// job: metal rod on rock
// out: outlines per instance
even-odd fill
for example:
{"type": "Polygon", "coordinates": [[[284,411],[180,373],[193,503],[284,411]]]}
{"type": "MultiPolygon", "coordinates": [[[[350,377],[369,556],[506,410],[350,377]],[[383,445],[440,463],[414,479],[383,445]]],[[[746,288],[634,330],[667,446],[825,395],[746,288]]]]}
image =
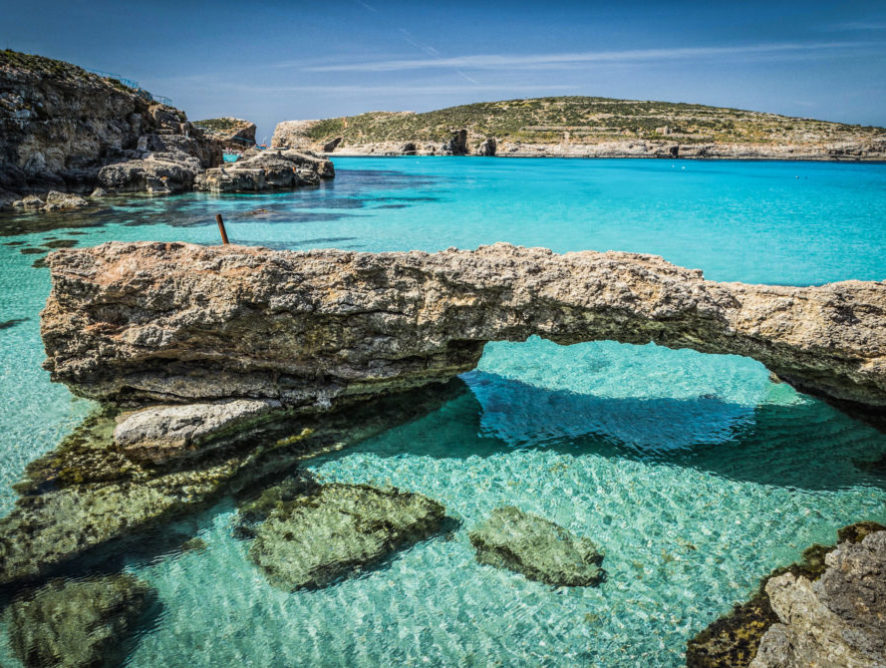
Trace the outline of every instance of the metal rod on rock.
{"type": "Polygon", "coordinates": [[[216,221],[217,221],[223,244],[227,245],[229,242],[223,220],[221,214],[216,214],[216,221]]]}

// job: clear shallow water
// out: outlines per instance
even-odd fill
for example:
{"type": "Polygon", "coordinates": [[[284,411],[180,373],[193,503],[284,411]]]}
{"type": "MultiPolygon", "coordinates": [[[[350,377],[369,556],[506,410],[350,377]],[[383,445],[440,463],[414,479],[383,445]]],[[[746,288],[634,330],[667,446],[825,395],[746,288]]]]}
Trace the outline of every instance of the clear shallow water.
{"type": "MultiPolygon", "coordinates": [[[[130,658],[130,665],[442,665],[679,665],[687,639],[747,594],[770,568],[795,558],[811,541],[832,542],[835,528],[860,519],[886,520],[886,481],[855,466],[886,453],[886,437],[820,403],[769,382],[767,370],[752,360],[603,342],[566,347],[535,339],[523,344],[489,344],[477,371],[465,375],[466,393],[420,420],[384,433],[344,452],[308,463],[320,479],[394,485],[439,499],[462,525],[451,540],[435,538],[401,554],[383,568],[318,592],[287,594],[271,588],[245,555],[249,544],[229,537],[236,511],[231,500],[163,530],[204,537],[207,551],[128,559],[126,567],[158,587],[162,610],[130,658]],[[466,533],[495,507],[511,503],[594,539],[605,550],[609,581],[599,588],[557,590],[476,563],[466,533]]],[[[470,247],[501,240],[564,251],[590,248],[653,252],[679,264],[702,268],[710,279],[809,284],[852,278],[886,279],[886,166],[783,163],[513,160],[403,158],[336,160],[338,179],[314,191],[220,198],[198,195],[121,202],[84,221],[101,226],[0,237],[36,248],[53,236],[89,245],[108,240],[158,239],[216,243],[215,212],[224,213],[232,241],[281,248],[339,247],[370,251],[470,247]]],[[[0,512],[7,512],[15,498],[10,488],[28,461],[49,448],[90,409],[43,373],[37,316],[49,289],[47,270],[30,267],[38,255],[21,255],[21,246],[0,246],[0,321],[27,319],[0,331],[0,512]]],[[[16,665],[2,646],[0,664],[16,665]]]]}

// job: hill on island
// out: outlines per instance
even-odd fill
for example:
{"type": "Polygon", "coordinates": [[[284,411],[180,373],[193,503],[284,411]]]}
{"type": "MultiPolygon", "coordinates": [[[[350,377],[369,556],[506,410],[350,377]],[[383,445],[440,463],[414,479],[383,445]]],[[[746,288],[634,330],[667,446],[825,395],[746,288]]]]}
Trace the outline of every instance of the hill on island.
{"type": "Polygon", "coordinates": [[[387,147],[395,152],[411,152],[411,147],[398,151],[397,145],[415,144],[415,152],[423,153],[421,144],[438,145],[438,152],[459,152],[459,132],[465,132],[465,153],[476,152],[487,139],[513,147],[591,146],[612,145],[626,151],[632,141],[683,147],[710,145],[715,147],[728,145],[775,149],[786,147],[826,150],[842,144],[849,151],[845,157],[873,159],[872,155],[886,156],[886,129],[728,108],[692,104],[570,96],[485,102],[451,107],[423,113],[403,112],[371,112],[358,115],[311,121],[291,121],[278,124],[274,139],[274,146],[287,146],[307,143],[328,151],[378,152],[369,149],[387,147]]]}

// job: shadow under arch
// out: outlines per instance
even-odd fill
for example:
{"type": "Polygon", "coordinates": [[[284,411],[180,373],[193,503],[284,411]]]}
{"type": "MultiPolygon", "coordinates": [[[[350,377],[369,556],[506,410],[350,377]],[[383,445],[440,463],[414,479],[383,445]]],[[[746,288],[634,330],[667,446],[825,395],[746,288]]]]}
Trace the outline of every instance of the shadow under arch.
{"type": "Polygon", "coordinates": [[[356,451],[369,452],[382,457],[395,457],[406,453],[436,458],[486,457],[523,448],[547,448],[575,456],[593,455],[689,467],[738,481],[809,490],[837,490],[864,484],[886,489],[886,477],[872,464],[886,455],[886,437],[873,428],[851,418],[818,399],[806,397],[789,404],[760,404],[754,407],[730,404],[715,397],[700,396],[693,399],[655,398],[608,398],[537,387],[517,380],[498,377],[490,380],[509,387],[515,411],[511,425],[483,423],[487,408],[463,379],[461,392],[433,411],[327,457],[340,457],[356,451]],[[666,439],[624,440],[612,432],[611,425],[645,412],[654,420],[667,420],[669,431],[712,417],[719,424],[707,434],[700,430],[694,442],[675,443],[666,439]],[[552,424],[558,419],[565,421],[560,431],[532,428],[540,422],[552,424]],[[522,442],[508,437],[508,428],[517,433],[522,425],[528,435],[522,442]]]}

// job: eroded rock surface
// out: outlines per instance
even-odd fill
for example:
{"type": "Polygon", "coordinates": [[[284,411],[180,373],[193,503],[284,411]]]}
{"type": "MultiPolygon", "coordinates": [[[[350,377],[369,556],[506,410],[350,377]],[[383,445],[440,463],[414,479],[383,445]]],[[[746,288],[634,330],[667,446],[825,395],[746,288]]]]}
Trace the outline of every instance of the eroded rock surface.
{"type": "Polygon", "coordinates": [[[343,576],[377,563],[397,550],[429,537],[439,530],[445,518],[445,510],[442,505],[419,494],[390,489],[378,489],[364,485],[327,484],[319,486],[309,493],[290,500],[280,499],[256,532],[256,537],[249,553],[250,557],[265,573],[272,584],[287,590],[324,587],[343,576]]]}
{"type": "Polygon", "coordinates": [[[150,600],[151,590],[147,584],[128,574],[121,574],[80,580],[53,580],[37,590],[20,596],[10,605],[5,614],[9,629],[10,645],[15,655],[26,666],[45,668],[57,666],[74,667],[120,666],[125,657],[124,644],[150,600]]]}
{"type": "Polygon", "coordinates": [[[870,574],[881,578],[886,564],[886,554],[855,548],[870,536],[886,536],[886,526],[867,521],[844,527],[837,532],[839,546],[812,545],[804,551],[802,560],[788,566],[778,568],[765,578],[749,600],[735,605],[732,611],[716,620],[688,642],[686,658],[688,668],[742,668],[752,665],[758,667],[797,668],[814,665],[831,668],[849,665],[882,665],[877,663],[851,664],[857,656],[853,647],[860,644],[867,651],[866,660],[884,661],[883,649],[853,626],[863,627],[869,636],[871,629],[883,628],[885,599],[879,591],[882,581],[870,586],[870,574]],[[816,593],[825,581],[832,583],[829,589],[841,603],[829,610],[816,593]],[[846,552],[865,555],[864,567],[847,566],[840,555],[846,552]]]}
{"type": "Polygon", "coordinates": [[[293,409],[324,410],[343,397],[366,397],[449,379],[476,366],[487,340],[523,340],[535,334],[562,344],[607,339],[753,357],[796,388],[880,414],[886,405],[886,282],[849,281],[817,287],[786,287],[705,281],[700,271],[680,268],[652,255],[589,251],[559,255],[544,249],[497,244],[474,250],[369,254],[334,250],[293,252],[233,246],[217,247],[148,242],[104,244],[95,248],[60,250],[48,256],[54,285],[42,318],[42,333],[53,380],[66,383],[76,394],[97,399],[184,403],[243,397],[274,399],[293,409]]]}
{"type": "Polygon", "coordinates": [[[321,180],[335,177],[332,162],[314,155],[290,150],[269,150],[259,152],[233,163],[210,169],[198,176],[195,183],[196,189],[217,192],[246,192],[270,190],[283,190],[319,184],[321,180]]]}
{"type": "Polygon", "coordinates": [[[161,464],[172,459],[194,453],[205,453],[208,440],[215,447],[227,444],[228,440],[221,437],[228,433],[233,439],[242,440],[250,438],[253,431],[250,427],[261,427],[263,421],[283,407],[278,401],[265,399],[234,399],[217,402],[198,404],[152,406],[118,416],[113,443],[131,459],[161,464]]]}
{"type": "Polygon", "coordinates": [[[886,530],[870,534],[859,543],[844,542],[826,556],[827,569],[817,582],[789,573],[770,579],[766,585],[766,591],[779,622],[770,627],[760,644],[751,668],[804,668],[808,666],[819,666],[823,668],[886,668],[886,530]]]}
{"type": "Polygon", "coordinates": [[[175,173],[171,164],[181,164],[180,171],[189,172],[195,162],[198,170],[222,162],[221,146],[189,123],[184,112],[153,100],[150,93],[90,72],[65,62],[7,50],[0,52],[0,209],[9,198],[3,191],[23,195],[53,190],[88,193],[99,183],[109,190],[175,192],[177,187],[160,188],[163,175],[174,184],[189,182],[186,175],[175,173]],[[108,164],[117,165],[112,170],[100,171],[108,164]]]}
{"type": "Polygon", "coordinates": [[[147,437],[114,443],[114,432],[128,421],[116,422],[118,409],[111,405],[86,420],[55,449],[27,465],[26,478],[14,487],[20,495],[13,510],[0,520],[0,584],[50,576],[59,566],[122,539],[137,539],[150,527],[201,508],[225,493],[238,493],[269,477],[284,474],[305,459],[340,449],[431,411],[467,389],[458,379],[446,385],[423,388],[373,402],[365,402],[318,416],[293,416],[286,410],[271,410],[266,415],[260,402],[229,402],[207,406],[177,406],[188,410],[166,414],[170,407],[150,407],[136,417],[123,433],[141,433],[147,437]]]}
{"type": "Polygon", "coordinates": [[[605,571],[599,567],[604,557],[589,538],[576,536],[553,522],[510,506],[494,509],[487,521],[470,533],[470,540],[476,551],[476,558],[481,563],[518,572],[530,579],[554,586],[590,586],[600,584],[605,578],[605,571]]]}

